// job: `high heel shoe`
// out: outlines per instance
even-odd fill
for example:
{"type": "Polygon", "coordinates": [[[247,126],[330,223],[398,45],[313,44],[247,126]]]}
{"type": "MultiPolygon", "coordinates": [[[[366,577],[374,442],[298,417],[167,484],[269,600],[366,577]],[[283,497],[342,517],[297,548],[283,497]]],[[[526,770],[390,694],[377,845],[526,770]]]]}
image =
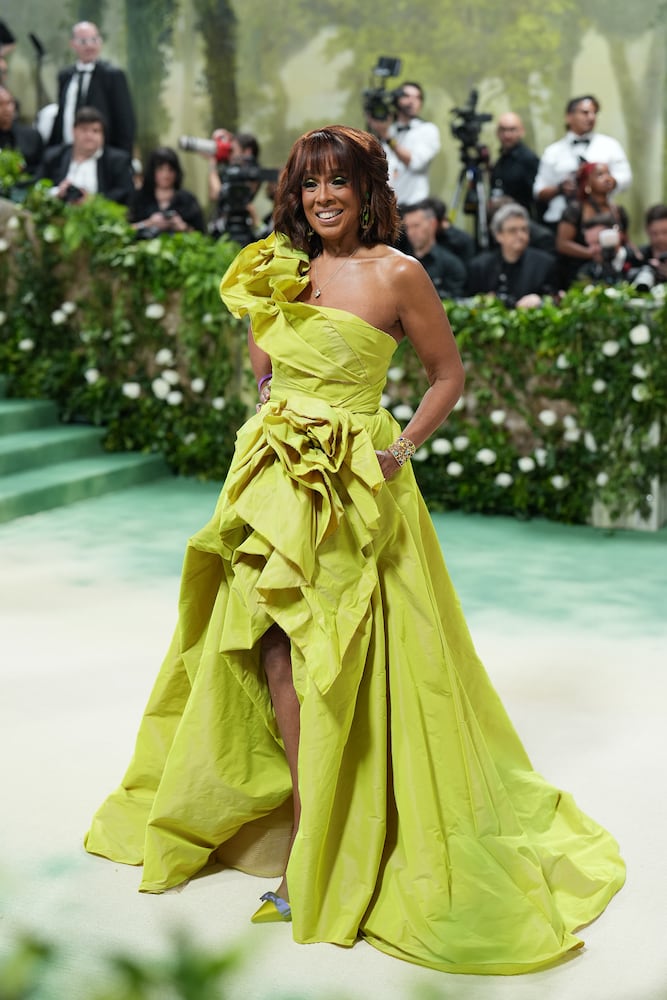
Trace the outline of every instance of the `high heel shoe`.
{"type": "Polygon", "coordinates": [[[289,903],[273,892],[268,892],[260,897],[262,904],[256,912],[251,916],[251,922],[255,923],[274,922],[282,921],[287,922],[291,922],[291,908],[289,903]]]}

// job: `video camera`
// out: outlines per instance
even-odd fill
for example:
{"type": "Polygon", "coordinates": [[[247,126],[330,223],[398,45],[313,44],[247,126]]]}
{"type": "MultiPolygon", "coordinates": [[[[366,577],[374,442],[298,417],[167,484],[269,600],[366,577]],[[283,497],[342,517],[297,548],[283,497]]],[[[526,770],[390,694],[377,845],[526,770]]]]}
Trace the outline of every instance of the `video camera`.
{"type": "Polygon", "coordinates": [[[469,158],[468,150],[475,149],[478,159],[488,158],[488,148],[479,145],[481,126],[485,123],[493,120],[493,115],[486,113],[477,113],[478,92],[474,87],[470,92],[467,103],[462,107],[452,108],[450,113],[457,117],[450,124],[451,133],[462,145],[461,155],[464,162],[469,158]]]}
{"type": "Polygon", "coordinates": [[[379,57],[378,62],[371,72],[371,86],[363,91],[363,110],[366,115],[379,121],[384,121],[393,116],[396,110],[398,101],[403,93],[402,88],[397,88],[392,91],[387,91],[383,83],[379,85],[373,85],[377,78],[383,79],[398,76],[401,71],[401,59],[393,57],[379,57]]]}

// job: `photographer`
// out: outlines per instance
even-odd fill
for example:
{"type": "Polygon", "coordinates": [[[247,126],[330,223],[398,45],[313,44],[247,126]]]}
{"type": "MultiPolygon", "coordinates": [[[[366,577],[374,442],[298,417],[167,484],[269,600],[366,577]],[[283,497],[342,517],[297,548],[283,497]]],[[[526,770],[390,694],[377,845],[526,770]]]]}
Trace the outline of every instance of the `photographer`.
{"type": "Polygon", "coordinates": [[[74,122],[73,144],[64,144],[47,148],[36,175],[36,180],[45,179],[51,180],[55,186],[53,190],[54,195],[66,201],[77,203],[94,194],[100,194],[109,199],[125,205],[129,204],[134,190],[130,155],[123,150],[105,145],[105,120],[101,112],[94,107],[84,106],[77,111],[74,122]]]}
{"type": "Polygon", "coordinates": [[[213,235],[218,236],[227,231],[231,238],[243,246],[254,240],[259,221],[255,207],[252,203],[261,185],[261,181],[252,176],[259,173],[259,143],[252,133],[234,134],[225,129],[217,129],[211,135],[217,146],[215,155],[209,157],[209,174],[208,181],[209,197],[215,209],[209,227],[213,235]]]}
{"type": "Polygon", "coordinates": [[[652,270],[653,284],[667,282],[667,204],[657,204],[650,207],[646,213],[644,223],[649,242],[640,247],[640,253],[643,260],[652,270]]]}
{"type": "Polygon", "coordinates": [[[136,230],[138,238],[149,238],[165,233],[197,231],[204,233],[205,229],[201,208],[194,194],[182,188],[183,172],[177,152],[169,147],[159,147],[150,154],[142,187],[132,195],[128,216],[129,220],[136,230]]]}
{"type": "Polygon", "coordinates": [[[378,119],[367,115],[368,127],[381,141],[385,149],[389,168],[389,183],[395,192],[399,208],[417,203],[429,196],[428,168],[441,147],[440,132],[434,123],[425,121],[420,117],[424,96],[423,90],[419,83],[406,81],[394,95],[394,118],[378,119]]]}

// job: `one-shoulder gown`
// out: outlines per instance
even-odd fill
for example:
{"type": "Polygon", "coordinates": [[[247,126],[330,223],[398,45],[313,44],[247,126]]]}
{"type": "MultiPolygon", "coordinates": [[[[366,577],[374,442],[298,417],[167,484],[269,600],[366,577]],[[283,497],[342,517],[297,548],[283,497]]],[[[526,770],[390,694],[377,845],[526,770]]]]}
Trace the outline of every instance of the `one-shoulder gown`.
{"type": "Polygon", "coordinates": [[[476,653],[409,463],[385,483],[374,450],[387,448],[401,429],[379,402],[396,341],[347,311],[297,302],[308,281],[308,259],[278,234],[243,249],[221,282],[221,294],[232,314],[250,317],[256,342],[273,360],[271,399],[240,428],[230,469],[211,521],[189,540],[184,563],[177,629],[141,722],[133,758],[121,784],[96,813],[85,841],[87,851],[144,868],[141,891],[163,892],[217,861],[258,875],[278,876],[285,862],[291,819],[291,781],[259,655],[260,637],[274,621],[290,638],[295,686],[302,710],[298,768],[303,815],[287,868],[295,941],[352,944],[360,937],[393,956],[452,973],[520,973],[541,967],[583,944],[574,931],[600,914],[624,880],[624,866],[612,835],[579,810],[572,798],[536,773],[476,653]]]}

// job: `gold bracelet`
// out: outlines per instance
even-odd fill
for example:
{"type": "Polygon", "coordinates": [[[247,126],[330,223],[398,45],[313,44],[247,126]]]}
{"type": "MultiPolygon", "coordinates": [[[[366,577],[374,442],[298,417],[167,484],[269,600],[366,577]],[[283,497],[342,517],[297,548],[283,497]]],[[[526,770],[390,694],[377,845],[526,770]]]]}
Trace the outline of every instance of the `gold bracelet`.
{"type": "Polygon", "coordinates": [[[416,445],[410,440],[402,435],[387,449],[395,459],[400,468],[408,461],[413,457],[416,451],[416,445]]]}

